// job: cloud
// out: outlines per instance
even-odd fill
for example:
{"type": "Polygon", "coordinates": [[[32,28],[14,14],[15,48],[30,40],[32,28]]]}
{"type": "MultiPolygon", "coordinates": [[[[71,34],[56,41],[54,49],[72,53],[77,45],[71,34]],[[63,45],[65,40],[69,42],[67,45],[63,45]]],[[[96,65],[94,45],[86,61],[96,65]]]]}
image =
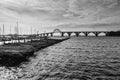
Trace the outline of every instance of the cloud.
{"type": "Polygon", "coordinates": [[[120,24],[120,23],[98,23],[84,24],[73,23],[69,23],[67,24],[61,24],[57,26],[52,27],[49,29],[53,30],[51,29],[56,29],[57,28],[62,30],[69,31],[69,30],[72,31],[87,31],[91,30],[92,31],[97,30],[98,31],[105,30],[103,31],[116,30],[120,30],[120,26],[119,28],[120,24]]]}
{"type": "MultiPolygon", "coordinates": [[[[31,24],[34,25],[38,26],[42,25],[47,25],[51,26],[58,25],[62,24],[68,27],[63,28],[65,29],[72,28],[76,28],[77,30],[76,23],[77,23],[79,27],[84,28],[86,28],[86,26],[93,29],[94,28],[90,26],[99,27],[105,26],[108,30],[108,26],[112,27],[115,26],[113,25],[118,26],[120,15],[120,0],[0,0],[0,22],[3,23],[3,22],[10,23],[15,23],[17,20],[21,22],[26,25],[26,23],[29,27],[31,24]],[[65,24],[73,24],[69,26],[68,26],[65,24]],[[86,24],[87,25],[82,25],[82,24],[86,24]],[[90,25],[88,25],[89,23],[90,25]]],[[[61,26],[56,26],[59,27],[61,26]]]]}
{"type": "Polygon", "coordinates": [[[12,1],[7,0],[3,0],[2,4],[4,5],[4,9],[5,8],[12,11],[17,12],[19,14],[34,16],[34,15],[38,16],[42,15],[55,16],[55,20],[58,16],[58,20],[61,19],[61,16],[64,20],[64,18],[68,18],[68,19],[70,18],[79,17],[80,19],[84,17],[85,18],[89,18],[89,16],[95,17],[95,18],[102,15],[103,17],[103,14],[105,18],[107,12],[114,10],[115,12],[114,7],[118,6],[118,4],[117,0],[35,0],[37,1],[29,0],[19,0],[21,1],[15,0],[10,0],[12,1]],[[112,10],[109,8],[113,8],[112,10]],[[102,12],[106,11],[105,12],[105,13],[102,12]]]}

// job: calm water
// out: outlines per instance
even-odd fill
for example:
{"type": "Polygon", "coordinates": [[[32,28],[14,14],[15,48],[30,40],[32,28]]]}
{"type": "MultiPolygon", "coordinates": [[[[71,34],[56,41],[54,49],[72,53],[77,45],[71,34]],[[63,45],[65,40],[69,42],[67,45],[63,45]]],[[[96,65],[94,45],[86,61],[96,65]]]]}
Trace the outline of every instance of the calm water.
{"type": "Polygon", "coordinates": [[[20,67],[16,68],[15,67],[11,68],[8,69],[4,67],[0,67],[0,80],[120,80],[120,38],[116,37],[81,37],[79,38],[73,38],[47,48],[35,53],[37,55],[34,57],[30,58],[30,61],[28,62],[22,63],[20,67]]]}

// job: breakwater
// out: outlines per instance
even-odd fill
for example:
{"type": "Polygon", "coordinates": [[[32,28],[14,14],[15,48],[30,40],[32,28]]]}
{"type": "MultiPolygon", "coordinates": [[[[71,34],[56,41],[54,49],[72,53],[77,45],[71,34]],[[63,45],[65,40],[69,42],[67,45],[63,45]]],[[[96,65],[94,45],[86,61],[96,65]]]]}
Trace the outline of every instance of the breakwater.
{"type": "Polygon", "coordinates": [[[47,47],[58,43],[68,39],[69,38],[64,38],[60,39],[47,39],[37,40],[29,41],[26,43],[11,43],[5,44],[0,46],[0,64],[1,66],[5,66],[10,67],[19,66],[21,62],[28,60],[29,57],[34,55],[34,52],[39,51],[39,50],[47,47]]]}

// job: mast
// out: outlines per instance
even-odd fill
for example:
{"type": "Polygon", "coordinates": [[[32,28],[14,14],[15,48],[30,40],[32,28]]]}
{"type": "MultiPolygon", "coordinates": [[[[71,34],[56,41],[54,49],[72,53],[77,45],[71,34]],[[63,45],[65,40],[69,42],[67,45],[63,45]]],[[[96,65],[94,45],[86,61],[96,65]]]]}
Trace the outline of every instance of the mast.
{"type": "Polygon", "coordinates": [[[22,36],[22,31],[20,26],[20,33],[22,36]]]}
{"type": "Polygon", "coordinates": [[[19,34],[18,23],[18,21],[15,26],[15,34],[19,34]]]}
{"type": "Polygon", "coordinates": [[[31,27],[31,36],[32,34],[32,25],[31,27]]]}
{"type": "Polygon", "coordinates": [[[37,36],[39,33],[39,31],[37,31],[37,36]]]}
{"type": "Polygon", "coordinates": [[[17,34],[16,25],[15,27],[15,34],[17,34]]]}
{"type": "Polygon", "coordinates": [[[3,25],[3,36],[4,34],[4,23],[3,25]]]}
{"type": "Polygon", "coordinates": [[[19,33],[18,22],[17,23],[16,29],[17,33],[18,35],[19,33]]]}
{"type": "Polygon", "coordinates": [[[11,24],[10,26],[10,35],[11,33],[11,24]]]}
{"type": "Polygon", "coordinates": [[[5,43],[4,36],[5,38],[4,33],[4,23],[3,26],[3,41],[5,45],[5,43]]]}
{"type": "Polygon", "coordinates": [[[34,29],[34,34],[36,34],[36,29],[34,29]]]}
{"type": "Polygon", "coordinates": [[[0,38],[1,36],[1,26],[0,28],[0,38]]]}

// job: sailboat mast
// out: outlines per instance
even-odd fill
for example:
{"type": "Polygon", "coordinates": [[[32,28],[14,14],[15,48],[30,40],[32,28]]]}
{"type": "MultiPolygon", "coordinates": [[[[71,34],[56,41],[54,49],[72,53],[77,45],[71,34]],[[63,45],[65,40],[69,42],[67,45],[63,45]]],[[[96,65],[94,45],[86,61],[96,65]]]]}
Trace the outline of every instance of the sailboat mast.
{"type": "Polygon", "coordinates": [[[10,35],[11,33],[11,24],[10,26],[10,35]]]}
{"type": "Polygon", "coordinates": [[[0,37],[1,35],[1,26],[0,28],[0,37]]]}
{"type": "Polygon", "coordinates": [[[4,23],[3,25],[3,36],[4,34],[4,23]]]}
{"type": "Polygon", "coordinates": [[[17,34],[19,34],[18,23],[17,21],[16,31],[17,29],[17,34]]]}
{"type": "Polygon", "coordinates": [[[32,34],[32,25],[31,27],[31,36],[32,34]]]}
{"type": "Polygon", "coordinates": [[[16,25],[14,29],[15,29],[15,34],[17,34],[16,25]]]}
{"type": "Polygon", "coordinates": [[[22,30],[20,26],[20,33],[22,36],[22,30]]]}

